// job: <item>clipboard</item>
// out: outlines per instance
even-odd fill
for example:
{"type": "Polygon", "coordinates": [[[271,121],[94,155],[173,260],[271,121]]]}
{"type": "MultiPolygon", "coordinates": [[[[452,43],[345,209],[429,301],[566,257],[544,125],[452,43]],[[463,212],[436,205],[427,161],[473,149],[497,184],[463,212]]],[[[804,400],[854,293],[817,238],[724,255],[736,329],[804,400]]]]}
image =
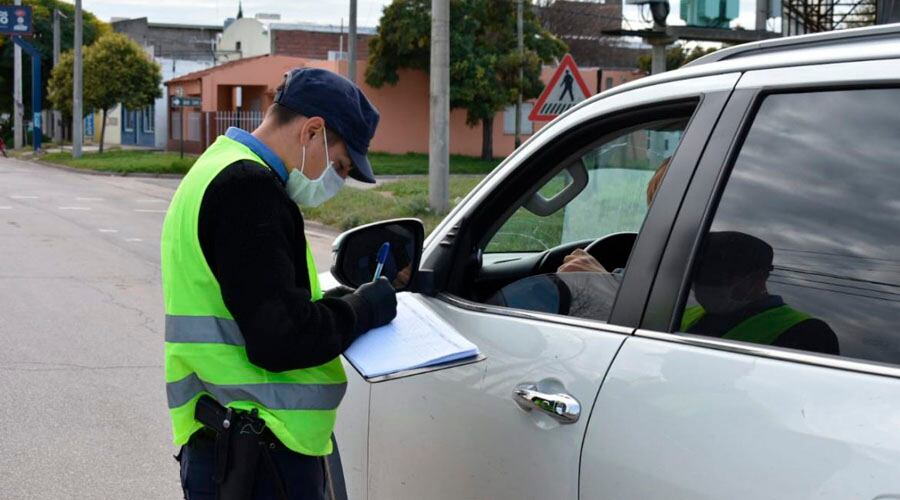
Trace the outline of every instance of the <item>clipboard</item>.
{"type": "Polygon", "coordinates": [[[389,324],[369,331],[358,338],[344,353],[344,357],[367,382],[376,383],[479,362],[485,359],[476,346],[458,332],[453,326],[432,310],[429,304],[416,294],[400,292],[397,296],[397,317],[389,324]]]}

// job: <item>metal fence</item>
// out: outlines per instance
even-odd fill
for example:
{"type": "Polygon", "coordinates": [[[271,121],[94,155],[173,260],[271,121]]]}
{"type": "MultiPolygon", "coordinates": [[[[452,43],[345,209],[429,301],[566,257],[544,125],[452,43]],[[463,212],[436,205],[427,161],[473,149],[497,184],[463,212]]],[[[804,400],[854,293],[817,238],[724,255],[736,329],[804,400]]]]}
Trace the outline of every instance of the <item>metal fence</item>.
{"type": "Polygon", "coordinates": [[[167,147],[171,150],[178,150],[182,148],[187,152],[198,154],[207,148],[220,135],[224,135],[228,128],[234,126],[251,132],[262,123],[265,113],[261,111],[218,111],[212,112],[186,111],[183,116],[181,110],[173,109],[170,112],[171,125],[167,147]],[[183,128],[184,136],[180,136],[183,128]]]}
{"type": "Polygon", "coordinates": [[[247,131],[252,131],[261,124],[264,114],[262,111],[220,111],[209,114],[214,115],[214,122],[215,126],[210,131],[213,141],[216,136],[224,134],[227,129],[232,126],[240,128],[247,131]]]}

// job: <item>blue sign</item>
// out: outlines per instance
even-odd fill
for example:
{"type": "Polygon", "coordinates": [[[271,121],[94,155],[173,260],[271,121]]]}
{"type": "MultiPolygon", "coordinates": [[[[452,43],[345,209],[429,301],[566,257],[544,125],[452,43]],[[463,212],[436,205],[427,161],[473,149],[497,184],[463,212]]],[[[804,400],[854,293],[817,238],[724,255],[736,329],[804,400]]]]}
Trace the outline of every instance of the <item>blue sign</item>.
{"type": "Polygon", "coordinates": [[[29,6],[15,6],[5,5],[0,7],[0,34],[19,35],[32,35],[32,8],[29,6]]]}
{"type": "Polygon", "coordinates": [[[94,124],[94,114],[92,113],[87,115],[84,119],[84,124],[83,128],[84,132],[84,136],[88,137],[92,137],[95,135],[94,124]]]}

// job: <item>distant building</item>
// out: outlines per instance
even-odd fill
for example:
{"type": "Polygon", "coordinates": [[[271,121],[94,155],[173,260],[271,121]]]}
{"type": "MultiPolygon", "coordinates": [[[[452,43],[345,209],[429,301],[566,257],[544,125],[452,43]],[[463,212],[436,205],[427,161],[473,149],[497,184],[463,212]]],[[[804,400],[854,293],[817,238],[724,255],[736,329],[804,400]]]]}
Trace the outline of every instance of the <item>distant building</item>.
{"type": "Polygon", "coordinates": [[[218,39],[215,50],[216,62],[220,64],[244,58],[259,56],[271,53],[270,30],[270,25],[281,19],[279,14],[258,14],[253,18],[247,18],[227,19],[221,35],[218,39]]]}
{"type": "MultiPolygon", "coordinates": [[[[349,48],[348,27],[344,26],[313,24],[309,23],[297,24],[278,23],[271,25],[271,54],[298,57],[321,60],[329,60],[346,59],[349,48]]],[[[376,29],[369,27],[357,27],[357,60],[368,60],[368,41],[376,35],[376,29]]]]}
{"type": "Polygon", "coordinates": [[[144,47],[153,47],[152,54],[155,58],[164,58],[178,60],[186,60],[207,62],[211,64],[215,61],[214,52],[216,39],[222,32],[222,27],[218,26],[173,24],[148,22],[147,17],[132,19],[118,19],[111,22],[113,31],[124,34],[144,47]]]}
{"type": "MultiPolygon", "coordinates": [[[[242,59],[175,78],[166,82],[167,94],[199,98],[200,106],[180,108],[170,106],[168,111],[171,122],[167,149],[179,150],[183,138],[185,151],[200,153],[231,125],[251,130],[260,123],[268,106],[272,103],[277,86],[282,84],[284,72],[296,67],[314,67],[326,69],[347,76],[347,62],[342,60],[309,59],[280,55],[268,55],[242,59]]],[[[425,71],[400,70],[398,84],[373,89],[359,76],[356,82],[381,113],[380,124],[371,144],[371,150],[391,153],[428,152],[429,80],[425,71]]],[[[453,109],[449,121],[451,154],[480,155],[482,135],[481,126],[471,127],[466,122],[466,110],[453,109]]],[[[514,112],[512,108],[497,113],[494,122],[493,140],[495,155],[507,156],[514,148],[514,112]]],[[[603,69],[592,67],[579,67],[590,94],[605,88],[599,77],[608,77],[613,86],[644,75],[629,69],[603,69]]],[[[525,137],[536,131],[549,122],[529,122],[527,116],[532,104],[526,102],[523,111],[525,137]]],[[[542,80],[548,83],[557,68],[545,65],[542,72],[542,80]]],[[[359,61],[358,75],[365,74],[366,61],[359,61]]]]}
{"type": "Polygon", "coordinates": [[[602,36],[602,31],[617,30],[622,28],[622,3],[609,1],[605,3],[564,0],[558,0],[538,9],[537,13],[543,27],[554,34],[569,46],[569,51],[579,66],[613,67],[620,68],[637,68],[639,55],[649,54],[650,49],[639,44],[624,43],[616,37],[602,36]]]}
{"type": "MultiPolygon", "coordinates": [[[[114,19],[111,24],[114,31],[124,34],[142,46],[147,53],[160,65],[163,82],[184,74],[201,70],[212,66],[215,62],[214,52],[216,39],[223,29],[216,26],[151,23],[145,18],[132,19],[114,19]]],[[[163,96],[156,99],[152,105],[136,110],[124,109],[119,105],[108,113],[105,143],[112,145],[118,144],[165,148],[168,135],[168,122],[166,97],[163,90],[163,96]]],[[[100,127],[100,114],[96,118],[98,138],[100,127]]]]}

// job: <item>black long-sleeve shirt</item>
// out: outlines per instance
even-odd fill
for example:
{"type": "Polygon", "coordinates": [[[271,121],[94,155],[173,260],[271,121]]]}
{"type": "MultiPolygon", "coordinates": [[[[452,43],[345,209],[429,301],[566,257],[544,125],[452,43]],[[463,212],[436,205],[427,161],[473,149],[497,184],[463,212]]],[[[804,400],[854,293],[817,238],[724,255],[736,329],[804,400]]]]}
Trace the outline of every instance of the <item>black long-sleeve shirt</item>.
{"type": "Polygon", "coordinates": [[[200,209],[198,229],[200,244],[206,260],[219,283],[225,304],[237,323],[244,338],[249,360],[264,369],[277,372],[320,365],[339,355],[362,333],[368,330],[371,317],[368,302],[352,293],[339,297],[327,296],[316,302],[312,302],[308,275],[303,218],[298,207],[288,196],[277,175],[264,165],[249,161],[240,161],[228,166],[216,176],[205,192],[200,209]]]}

